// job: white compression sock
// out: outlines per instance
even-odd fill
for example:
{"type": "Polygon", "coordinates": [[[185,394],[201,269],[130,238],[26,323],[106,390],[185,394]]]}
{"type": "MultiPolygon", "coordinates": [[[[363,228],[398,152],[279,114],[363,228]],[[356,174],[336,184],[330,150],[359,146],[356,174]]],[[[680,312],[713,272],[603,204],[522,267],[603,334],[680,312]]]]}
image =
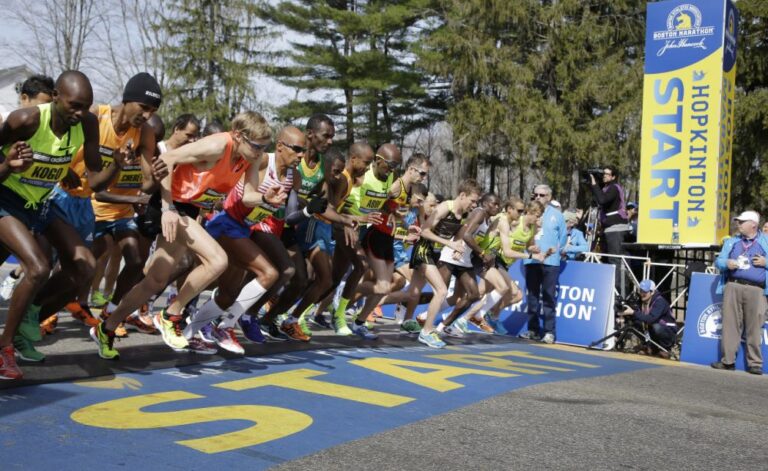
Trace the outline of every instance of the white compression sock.
{"type": "Polygon", "coordinates": [[[496,290],[494,290],[485,297],[485,302],[477,313],[473,316],[477,319],[482,319],[487,312],[495,305],[496,305],[503,296],[496,290]]]}
{"type": "Polygon", "coordinates": [[[267,290],[255,279],[244,286],[235,302],[227,311],[218,327],[221,328],[233,328],[238,319],[251,307],[259,300],[267,290]]]}
{"type": "Polygon", "coordinates": [[[225,312],[216,303],[214,298],[211,298],[196,312],[189,318],[189,324],[185,327],[183,332],[186,339],[190,339],[203,327],[210,322],[223,314],[225,312]]]}

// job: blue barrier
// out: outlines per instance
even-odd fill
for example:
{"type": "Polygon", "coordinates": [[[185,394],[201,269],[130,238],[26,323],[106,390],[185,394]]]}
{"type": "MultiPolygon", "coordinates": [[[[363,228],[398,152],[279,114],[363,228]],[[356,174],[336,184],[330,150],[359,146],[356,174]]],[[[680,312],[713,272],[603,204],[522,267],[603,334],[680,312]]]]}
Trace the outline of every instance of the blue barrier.
{"type": "MultiPolygon", "coordinates": [[[[722,296],[715,293],[718,275],[696,273],[692,275],[686,312],[681,355],[681,361],[704,365],[708,365],[719,360],[721,355],[720,344],[722,325],[721,318],[722,296]]],[[[746,370],[746,365],[743,342],[738,351],[735,364],[737,369],[746,370]]],[[[768,331],[764,324],[763,331],[762,354],[764,359],[768,358],[768,331]]],[[[768,374],[768,368],[765,362],[762,369],[768,374]]]]}
{"type": "MultiPolygon", "coordinates": [[[[562,263],[559,284],[556,329],[557,342],[582,346],[586,346],[612,332],[614,321],[613,304],[614,266],[610,264],[601,264],[570,261],[562,263]]],[[[509,335],[515,336],[528,327],[527,304],[524,296],[523,301],[501,312],[499,320],[509,335]]],[[[522,262],[516,262],[508,271],[512,278],[525,293],[525,281],[522,262]]],[[[383,315],[388,318],[394,318],[394,306],[382,306],[383,315]]],[[[426,285],[423,292],[431,292],[430,286],[426,285]]],[[[604,345],[604,349],[613,347],[611,343],[604,345]]]]}

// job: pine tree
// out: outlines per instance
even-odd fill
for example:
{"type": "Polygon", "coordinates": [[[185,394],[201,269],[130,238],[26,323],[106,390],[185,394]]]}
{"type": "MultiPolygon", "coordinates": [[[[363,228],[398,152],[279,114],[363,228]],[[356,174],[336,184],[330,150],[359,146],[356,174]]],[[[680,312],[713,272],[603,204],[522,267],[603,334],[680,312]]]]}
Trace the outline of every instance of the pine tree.
{"type": "Polygon", "coordinates": [[[239,112],[256,106],[256,96],[252,80],[257,70],[258,52],[266,39],[265,27],[259,25],[254,2],[246,0],[170,0],[166,6],[165,13],[154,23],[153,27],[166,30],[170,42],[159,51],[168,79],[162,112],[164,118],[171,119],[181,113],[193,113],[207,120],[216,119],[225,123],[239,112]]]}

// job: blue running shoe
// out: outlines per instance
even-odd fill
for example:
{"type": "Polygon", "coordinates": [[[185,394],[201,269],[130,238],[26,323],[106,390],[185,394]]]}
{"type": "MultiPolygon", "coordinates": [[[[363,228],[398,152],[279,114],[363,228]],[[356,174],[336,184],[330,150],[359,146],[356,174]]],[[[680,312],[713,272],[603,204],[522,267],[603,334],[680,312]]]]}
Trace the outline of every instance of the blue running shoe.
{"type": "Polygon", "coordinates": [[[239,318],[238,323],[244,335],[249,341],[257,343],[265,343],[266,339],[263,334],[258,319],[254,316],[244,314],[239,318]]]}
{"type": "Polygon", "coordinates": [[[443,348],[447,345],[439,337],[436,332],[426,333],[423,329],[418,336],[418,341],[432,348],[443,348]]]}
{"type": "Polygon", "coordinates": [[[365,340],[376,340],[378,337],[378,335],[370,331],[366,325],[357,325],[356,323],[352,323],[351,327],[351,331],[365,340]]]}

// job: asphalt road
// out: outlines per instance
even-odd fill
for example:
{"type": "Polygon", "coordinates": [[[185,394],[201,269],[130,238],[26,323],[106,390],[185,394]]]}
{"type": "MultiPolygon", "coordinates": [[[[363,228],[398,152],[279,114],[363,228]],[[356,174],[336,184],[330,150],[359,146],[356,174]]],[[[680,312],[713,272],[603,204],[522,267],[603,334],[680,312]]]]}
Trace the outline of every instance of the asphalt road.
{"type": "MultiPolygon", "coordinates": [[[[768,378],[628,355],[609,352],[589,352],[579,348],[557,346],[546,347],[502,337],[474,335],[462,343],[489,344],[504,343],[587,358],[650,363],[653,367],[576,379],[561,379],[515,389],[448,411],[286,461],[276,452],[274,459],[275,470],[432,470],[461,469],[500,470],[529,468],[542,469],[768,469],[768,452],[764,441],[768,431],[768,378]]],[[[203,362],[237,361],[227,354],[210,357],[173,353],[163,345],[159,337],[134,334],[118,343],[123,358],[118,362],[99,360],[83,326],[63,315],[59,330],[40,347],[50,357],[41,365],[23,365],[26,377],[23,383],[2,382],[0,389],[0,430],[7,447],[13,435],[31,433],[26,429],[2,428],[14,414],[13,397],[21,391],[36,391],[52,382],[69,382],[79,379],[197,365],[203,362]]],[[[366,349],[372,347],[400,348],[416,345],[414,338],[400,333],[388,320],[380,326],[381,340],[371,343],[319,332],[308,345],[290,342],[262,345],[247,345],[247,356],[267,358],[271,355],[320,349],[366,349]]],[[[103,453],[111,458],[102,469],[126,469],[119,465],[121,457],[134,453],[130,446],[116,447],[92,441],[78,445],[80,452],[103,453]]],[[[26,457],[4,453],[3,459],[10,469],[31,469],[26,457]]],[[[59,469],[84,469],[75,455],[56,457],[59,469]]],[[[199,459],[200,467],[217,466],[216,455],[204,455],[199,459]]],[[[71,432],[74,425],[63,418],[60,423],[45,425],[71,432]]],[[[248,453],[239,458],[243,468],[249,467],[248,453]]],[[[161,469],[148,460],[146,469],[161,469]]],[[[330,414],[350,414],[342,408],[330,414]]],[[[41,404],[38,409],[62,406],[41,404]]],[[[345,418],[354,424],[355,416],[345,418]]]]}

